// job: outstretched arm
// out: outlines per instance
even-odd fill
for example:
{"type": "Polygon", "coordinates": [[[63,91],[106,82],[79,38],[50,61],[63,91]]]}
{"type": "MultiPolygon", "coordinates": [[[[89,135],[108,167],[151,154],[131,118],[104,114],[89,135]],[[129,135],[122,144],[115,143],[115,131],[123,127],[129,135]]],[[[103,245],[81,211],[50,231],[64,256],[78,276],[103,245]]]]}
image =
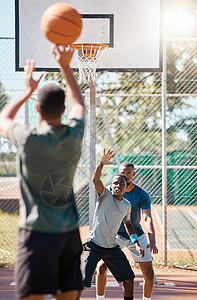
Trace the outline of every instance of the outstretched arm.
{"type": "Polygon", "coordinates": [[[25,84],[26,86],[24,92],[15,100],[11,102],[4,108],[0,114],[0,132],[6,139],[6,133],[9,126],[12,121],[20,108],[29,98],[32,94],[37,88],[40,81],[44,73],[41,75],[38,81],[35,81],[32,77],[32,76],[34,69],[35,64],[33,60],[27,60],[25,65],[24,70],[26,73],[25,80],[25,84]]]}
{"type": "Polygon", "coordinates": [[[155,236],[155,232],[152,218],[151,211],[150,209],[144,209],[142,210],[142,214],[144,222],[144,223],[146,227],[149,239],[149,243],[146,248],[150,248],[150,250],[153,254],[157,254],[158,252],[158,248],[156,247],[155,236]]]}
{"type": "Polygon", "coordinates": [[[60,70],[62,73],[66,82],[66,91],[68,99],[71,109],[68,117],[71,118],[77,117],[80,118],[84,118],[85,114],[85,107],[81,92],[77,83],[73,75],[72,71],[70,67],[70,62],[72,58],[74,52],[74,48],[73,46],[67,47],[63,47],[63,50],[60,50],[60,47],[56,45],[57,46],[53,45],[52,47],[52,51],[56,59],[60,66],[60,70]]]}
{"type": "MultiPolygon", "coordinates": [[[[126,222],[124,222],[125,228],[127,232],[127,234],[131,237],[132,235],[136,235],[135,232],[134,228],[130,220],[126,222]]],[[[139,253],[139,258],[142,258],[144,255],[144,251],[141,247],[139,243],[137,237],[135,241],[134,241],[136,248],[136,249],[139,253]]]]}
{"type": "Polygon", "coordinates": [[[93,175],[93,181],[95,186],[96,192],[99,194],[97,195],[101,195],[104,189],[104,186],[100,178],[101,176],[102,170],[104,165],[109,165],[114,163],[109,161],[117,154],[115,154],[113,149],[109,149],[107,153],[105,153],[105,149],[104,147],[103,154],[103,155],[93,175]]]}

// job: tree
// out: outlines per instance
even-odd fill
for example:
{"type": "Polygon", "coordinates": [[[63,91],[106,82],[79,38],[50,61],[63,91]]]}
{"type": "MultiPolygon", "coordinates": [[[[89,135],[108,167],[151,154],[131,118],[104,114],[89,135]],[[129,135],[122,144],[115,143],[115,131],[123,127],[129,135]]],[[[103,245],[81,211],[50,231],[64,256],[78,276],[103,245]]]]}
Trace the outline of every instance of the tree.
{"type": "Polygon", "coordinates": [[[0,81],[0,111],[1,111],[7,102],[9,98],[6,94],[5,91],[2,86],[2,84],[0,81]]]}

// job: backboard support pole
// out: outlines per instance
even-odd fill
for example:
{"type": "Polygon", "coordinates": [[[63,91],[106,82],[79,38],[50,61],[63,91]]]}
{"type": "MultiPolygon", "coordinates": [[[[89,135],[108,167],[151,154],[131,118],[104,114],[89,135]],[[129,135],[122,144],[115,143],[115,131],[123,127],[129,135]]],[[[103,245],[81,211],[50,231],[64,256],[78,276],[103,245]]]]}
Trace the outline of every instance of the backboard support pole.
{"type": "Polygon", "coordinates": [[[89,228],[91,229],[93,219],[95,204],[96,197],[95,192],[95,188],[92,180],[93,174],[95,170],[96,164],[96,83],[91,80],[89,84],[90,86],[90,101],[89,122],[90,126],[89,129],[89,139],[90,159],[90,177],[89,198],[89,228]]]}
{"type": "Polygon", "coordinates": [[[165,44],[164,42],[163,59],[163,63],[162,84],[162,198],[163,214],[162,212],[163,218],[163,262],[166,267],[167,264],[167,162],[166,141],[166,59],[165,54],[166,56],[166,49],[165,44]]]}

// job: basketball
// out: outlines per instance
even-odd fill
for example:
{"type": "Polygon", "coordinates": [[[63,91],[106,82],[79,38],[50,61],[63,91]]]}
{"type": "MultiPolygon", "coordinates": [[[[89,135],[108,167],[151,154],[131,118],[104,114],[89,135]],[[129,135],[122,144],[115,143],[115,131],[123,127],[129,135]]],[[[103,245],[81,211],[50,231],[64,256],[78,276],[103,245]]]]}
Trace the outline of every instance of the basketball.
{"type": "Polygon", "coordinates": [[[62,45],[69,45],[76,41],[80,35],[82,28],[82,22],[81,15],[70,5],[66,3],[56,3],[45,10],[41,18],[41,29],[43,33],[47,38],[50,41],[55,44],[62,45]]]}

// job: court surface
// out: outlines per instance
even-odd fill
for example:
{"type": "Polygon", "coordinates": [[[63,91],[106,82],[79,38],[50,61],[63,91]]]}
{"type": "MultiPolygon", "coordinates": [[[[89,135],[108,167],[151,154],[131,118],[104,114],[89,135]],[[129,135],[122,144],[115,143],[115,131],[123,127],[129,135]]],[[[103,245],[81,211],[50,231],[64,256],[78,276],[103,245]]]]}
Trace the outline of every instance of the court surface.
{"type": "MultiPolygon", "coordinates": [[[[155,285],[152,300],[190,300],[197,299],[197,271],[179,270],[171,269],[162,267],[155,269],[156,277],[158,284],[155,285]]],[[[15,287],[16,286],[12,285],[13,279],[13,270],[6,270],[0,269],[0,300],[15,300],[15,287]]],[[[110,300],[115,299],[123,299],[122,290],[122,285],[117,285],[113,277],[109,275],[108,278],[108,285],[106,289],[106,299],[110,300]]],[[[134,269],[135,274],[136,276],[135,281],[135,285],[134,300],[142,300],[142,276],[139,269],[134,269]]],[[[94,300],[96,295],[95,288],[95,284],[91,288],[84,290],[81,299],[94,300]]],[[[45,300],[51,299],[50,296],[46,296],[45,300]]]]}

